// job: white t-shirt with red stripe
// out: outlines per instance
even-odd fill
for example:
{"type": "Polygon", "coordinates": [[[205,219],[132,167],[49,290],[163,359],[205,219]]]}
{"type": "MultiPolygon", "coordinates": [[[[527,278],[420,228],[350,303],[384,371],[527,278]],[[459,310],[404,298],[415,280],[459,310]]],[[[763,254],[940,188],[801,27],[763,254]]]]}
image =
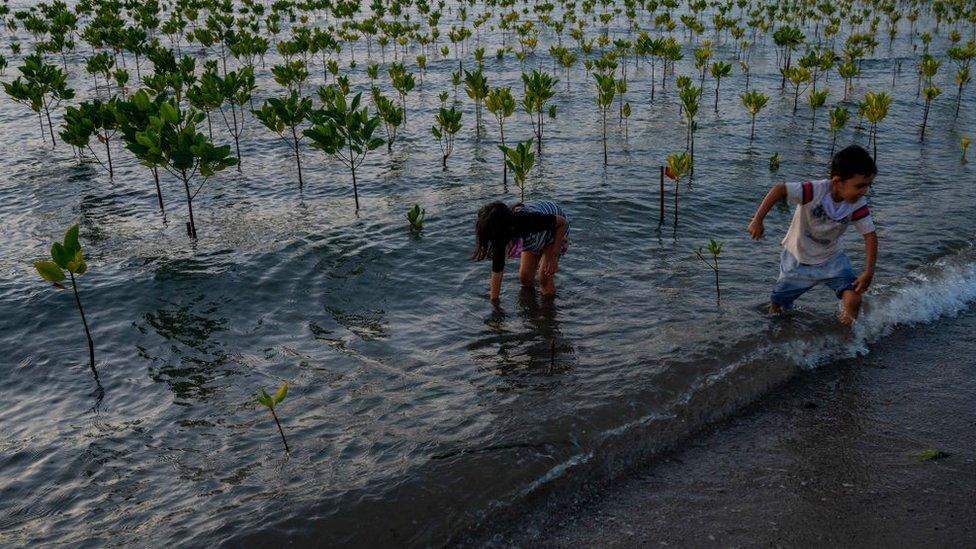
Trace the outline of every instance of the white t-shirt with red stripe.
{"type": "Polygon", "coordinates": [[[831,260],[843,251],[842,239],[848,225],[852,223],[862,235],[874,232],[875,228],[866,200],[862,197],[852,204],[844,202],[834,202],[830,194],[830,179],[824,180],[790,183],[786,183],[788,203],[797,205],[792,222],[782,244],[801,264],[820,264],[831,260]]]}

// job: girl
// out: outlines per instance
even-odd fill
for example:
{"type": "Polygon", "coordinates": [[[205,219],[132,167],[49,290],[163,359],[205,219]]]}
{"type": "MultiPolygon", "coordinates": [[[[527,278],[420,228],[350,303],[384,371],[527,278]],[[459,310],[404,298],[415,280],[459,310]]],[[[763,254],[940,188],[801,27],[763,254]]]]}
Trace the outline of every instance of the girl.
{"type": "Polygon", "coordinates": [[[536,271],[538,271],[542,295],[555,295],[554,273],[558,271],[558,259],[566,252],[569,241],[569,225],[565,213],[560,206],[550,201],[537,201],[510,207],[500,201],[483,206],[479,211],[475,227],[476,237],[476,247],[471,259],[479,261],[492,257],[492,272],[490,282],[490,300],[498,300],[506,257],[513,259],[520,256],[519,279],[523,287],[533,287],[536,271]]]}

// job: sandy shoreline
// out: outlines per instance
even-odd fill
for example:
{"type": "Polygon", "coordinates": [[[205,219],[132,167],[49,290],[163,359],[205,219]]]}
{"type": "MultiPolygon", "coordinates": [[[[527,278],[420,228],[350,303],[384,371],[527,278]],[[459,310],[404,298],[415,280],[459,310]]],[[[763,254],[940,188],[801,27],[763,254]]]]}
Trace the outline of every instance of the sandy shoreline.
{"type": "Polygon", "coordinates": [[[543,522],[493,539],[503,545],[570,547],[575,546],[747,546],[976,547],[976,356],[972,334],[976,333],[976,311],[921,327],[900,329],[877,344],[869,356],[828,366],[802,376],[756,404],[700,434],[638,474],[615,483],[580,505],[543,522]],[[936,461],[920,461],[917,454],[928,449],[939,449],[950,455],[936,461]]]}

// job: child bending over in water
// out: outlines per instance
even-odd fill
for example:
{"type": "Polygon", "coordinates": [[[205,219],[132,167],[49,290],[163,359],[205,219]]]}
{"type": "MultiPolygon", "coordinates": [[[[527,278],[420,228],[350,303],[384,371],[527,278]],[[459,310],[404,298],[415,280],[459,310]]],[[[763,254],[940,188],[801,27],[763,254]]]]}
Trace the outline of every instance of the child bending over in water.
{"type": "Polygon", "coordinates": [[[775,185],[769,190],[748,227],[752,239],[759,240],[764,234],[763,219],[775,203],[784,198],[790,203],[797,206],[789,229],[782,243],[784,247],[781,257],[779,277],[771,295],[770,312],[777,313],[792,306],[795,299],[819,283],[827,284],[842,302],[841,322],[850,326],[858,316],[863,294],[870,286],[874,274],[878,243],[875,229],[865,197],[877,173],[875,162],[863,148],[853,145],[838,152],[832,159],[829,179],[775,185]],[[843,250],[842,237],[851,223],[862,234],[865,245],[865,270],[855,277],[850,260],[843,250]]]}
{"type": "Polygon", "coordinates": [[[519,278],[523,287],[533,287],[537,271],[542,295],[555,295],[554,275],[558,270],[559,257],[566,252],[569,241],[569,224],[565,213],[560,206],[550,201],[536,201],[509,207],[501,202],[494,202],[483,207],[479,211],[475,226],[476,247],[471,259],[480,261],[490,257],[492,261],[492,272],[490,280],[490,297],[493,301],[499,298],[502,278],[506,257],[513,259],[520,257],[519,278]]]}

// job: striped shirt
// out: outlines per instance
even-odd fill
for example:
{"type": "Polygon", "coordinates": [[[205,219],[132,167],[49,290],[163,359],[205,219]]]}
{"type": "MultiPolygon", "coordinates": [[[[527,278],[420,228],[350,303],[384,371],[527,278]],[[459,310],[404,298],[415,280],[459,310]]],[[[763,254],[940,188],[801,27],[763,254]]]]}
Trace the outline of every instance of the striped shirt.
{"type": "MultiPolygon", "coordinates": [[[[534,201],[512,207],[513,215],[512,230],[508,242],[492,243],[492,272],[503,272],[506,256],[513,243],[519,252],[526,251],[538,254],[553,240],[556,229],[557,215],[566,219],[565,213],[560,206],[550,201],[534,201]]],[[[564,233],[568,238],[568,221],[564,233]]]]}

